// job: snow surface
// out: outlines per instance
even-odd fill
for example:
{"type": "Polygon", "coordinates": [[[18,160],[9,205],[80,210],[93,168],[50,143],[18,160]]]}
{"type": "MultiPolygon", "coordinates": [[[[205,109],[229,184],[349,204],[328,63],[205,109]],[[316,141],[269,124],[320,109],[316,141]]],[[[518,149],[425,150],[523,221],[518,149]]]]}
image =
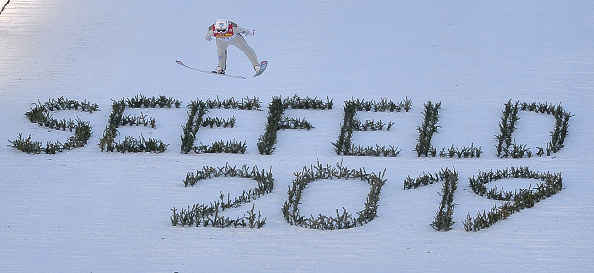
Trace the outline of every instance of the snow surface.
{"type": "MultiPolygon", "coordinates": [[[[54,155],[27,155],[6,145],[0,145],[0,272],[226,272],[230,271],[307,272],[469,271],[592,272],[594,268],[594,176],[592,138],[594,131],[594,116],[590,109],[594,99],[594,1],[217,1],[86,1],[12,0],[0,16],[0,140],[16,139],[20,132],[42,141],[65,140],[69,134],[49,130],[28,122],[24,115],[32,103],[60,97],[97,103],[102,111],[94,113],[66,112],[55,115],[91,121],[93,135],[86,147],[54,155]],[[246,140],[249,149],[245,155],[180,155],[181,127],[187,119],[186,109],[142,109],[157,120],[157,129],[131,128],[120,130],[121,135],[155,137],[171,145],[164,154],[101,153],[97,145],[107,123],[112,101],[137,95],[173,97],[186,103],[196,99],[259,97],[264,106],[261,112],[213,111],[212,116],[237,116],[238,125],[233,129],[200,130],[197,141],[208,143],[222,139],[246,140]],[[363,227],[337,231],[313,230],[287,225],[280,210],[295,172],[318,161],[332,165],[343,160],[345,166],[376,172],[386,171],[377,218],[363,227]],[[195,188],[183,188],[185,174],[207,166],[222,166],[226,163],[271,168],[276,182],[274,191],[253,202],[268,222],[261,230],[173,227],[170,223],[171,208],[216,200],[219,191],[229,192],[252,187],[251,181],[218,179],[195,188]],[[474,195],[466,182],[480,170],[501,169],[511,166],[527,166],[536,171],[562,172],[565,189],[560,193],[480,232],[465,232],[462,223],[467,214],[490,209],[496,202],[474,195]],[[560,104],[573,115],[565,148],[553,156],[524,159],[498,159],[495,152],[495,138],[503,105],[509,100],[560,104]],[[225,17],[257,32],[246,40],[262,60],[269,60],[270,66],[261,77],[237,80],[196,73],[174,63],[177,58],[192,66],[211,70],[216,64],[216,45],[203,39],[206,28],[218,17],[225,17]],[[414,103],[410,113],[358,113],[359,118],[396,122],[391,132],[357,132],[352,140],[361,145],[396,145],[403,150],[397,158],[345,157],[336,155],[331,144],[338,137],[344,101],[352,98],[401,101],[408,96],[414,103]],[[316,127],[310,131],[281,130],[275,154],[260,156],[255,145],[263,133],[267,106],[273,97],[294,95],[333,99],[336,107],[328,111],[287,111],[287,115],[307,118],[316,127]],[[403,191],[403,179],[454,167],[460,176],[452,232],[437,232],[429,226],[438,209],[440,185],[403,191]],[[480,159],[418,158],[414,150],[425,101],[442,102],[440,128],[432,143],[437,147],[480,145],[485,153],[480,159]]],[[[315,213],[333,211],[338,204],[353,213],[366,193],[357,183],[319,185],[319,180],[306,189],[303,208],[315,213]]],[[[553,125],[549,116],[522,112],[514,138],[532,148],[545,145],[553,125]]],[[[244,54],[230,47],[227,73],[248,76],[253,72],[244,54]]],[[[241,215],[251,204],[229,212],[229,216],[241,215]]]]}

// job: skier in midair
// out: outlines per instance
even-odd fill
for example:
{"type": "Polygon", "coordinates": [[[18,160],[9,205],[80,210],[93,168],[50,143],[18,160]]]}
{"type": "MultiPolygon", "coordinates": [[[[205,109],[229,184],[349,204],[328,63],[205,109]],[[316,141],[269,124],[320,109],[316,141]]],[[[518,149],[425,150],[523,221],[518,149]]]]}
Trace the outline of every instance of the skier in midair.
{"type": "Polygon", "coordinates": [[[229,45],[233,45],[244,52],[252,64],[257,74],[261,68],[255,52],[251,47],[250,48],[242,35],[253,36],[256,30],[251,30],[240,27],[235,23],[224,19],[217,19],[215,23],[209,27],[205,37],[208,42],[214,37],[216,38],[217,51],[218,55],[218,64],[213,73],[225,74],[227,54],[227,48],[229,45]]]}

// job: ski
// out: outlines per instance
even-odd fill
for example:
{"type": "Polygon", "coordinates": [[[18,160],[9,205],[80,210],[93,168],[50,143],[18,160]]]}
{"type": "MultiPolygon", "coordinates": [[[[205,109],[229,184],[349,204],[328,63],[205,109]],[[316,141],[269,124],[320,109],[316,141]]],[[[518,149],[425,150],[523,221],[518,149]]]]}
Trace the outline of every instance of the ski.
{"type": "Polygon", "coordinates": [[[252,77],[256,77],[262,74],[265,70],[267,66],[268,61],[262,61],[260,64],[260,70],[252,77]]]}
{"type": "Polygon", "coordinates": [[[192,70],[200,72],[205,73],[222,76],[241,79],[246,79],[245,77],[241,76],[231,75],[225,74],[221,74],[210,71],[197,69],[186,65],[182,62],[178,60],[177,59],[176,63],[182,66],[192,70]]]}

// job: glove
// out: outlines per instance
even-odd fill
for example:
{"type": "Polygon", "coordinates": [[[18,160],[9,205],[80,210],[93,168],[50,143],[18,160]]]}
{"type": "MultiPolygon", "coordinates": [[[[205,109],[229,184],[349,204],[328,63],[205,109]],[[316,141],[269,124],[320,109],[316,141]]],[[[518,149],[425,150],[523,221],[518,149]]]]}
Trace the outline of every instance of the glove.
{"type": "Polygon", "coordinates": [[[254,36],[255,32],[255,30],[248,30],[245,32],[246,36],[254,36]]]}
{"type": "Polygon", "coordinates": [[[211,37],[204,38],[208,41],[211,41],[212,39],[212,37],[211,37]]]}

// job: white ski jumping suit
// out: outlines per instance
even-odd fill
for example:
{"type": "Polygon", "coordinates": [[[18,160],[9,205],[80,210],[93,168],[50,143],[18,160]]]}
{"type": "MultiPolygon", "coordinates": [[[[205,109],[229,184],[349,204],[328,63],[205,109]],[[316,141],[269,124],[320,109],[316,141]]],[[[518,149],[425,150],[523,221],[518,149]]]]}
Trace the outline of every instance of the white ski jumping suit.
{"type": "Polygon", "coordinates": [[[254,34],[254,31],[242,28],[229,20],[227,31],[223,33],[216,31],[214,24],[209,27],[205,37],[206,41],[210,41],[214,36],[216,39],[218,57],[218,66],[224,70],[226,69],[227,49],[228,45],[233,45],[244,52],[245,54],[251,62],[253,67],[260,66],[255,51],[250,47],[249,47],[242,34],[250,36],[254,34]]]}

